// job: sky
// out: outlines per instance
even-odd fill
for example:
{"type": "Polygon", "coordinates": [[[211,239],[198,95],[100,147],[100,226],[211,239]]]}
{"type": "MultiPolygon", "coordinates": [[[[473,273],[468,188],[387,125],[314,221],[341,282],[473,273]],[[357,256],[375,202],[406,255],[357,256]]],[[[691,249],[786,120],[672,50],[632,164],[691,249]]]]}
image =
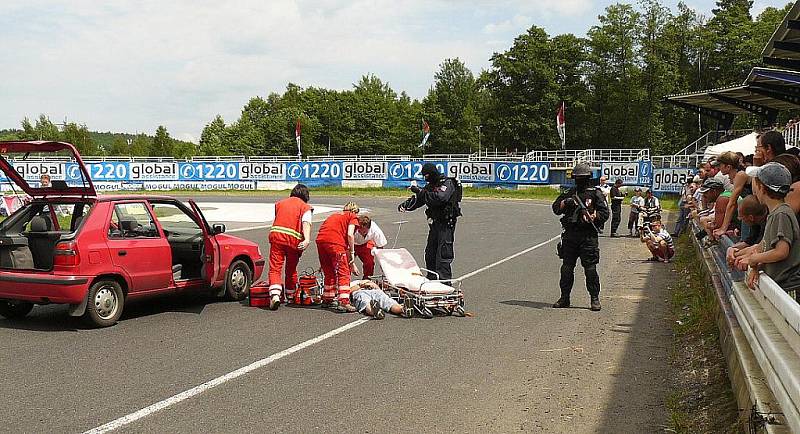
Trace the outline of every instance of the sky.
{"type": "MultiPolygon", "coordinates": [[[[172,0],[166,1],[2,0],[0,10],[0,129],[19,128],[21,120],[45,114],[54,122],[75,122],[97,131],[153,134],[163,124],[174,138],[197,142],[204,126],[220,113],[228,124],[238,119],[243,106],[252,97],[284,92],[288,83],[340,90],[350,89],[363,75],[373,73],[399,93],[404,91],[417,100],[425,96],[443,59],[459,57],[476,75],[489,67],[491,54],[508,50],[516,37],[533,25],[542,27],[552,36],[569,32],[583,36],[612,1],[582,0],[293,0],[172,0]]],[[[687,5],[710,17],[714,0],[686,0],[687,5]]],[[[754,16],[769,6],[783,7],[785,0],[754,0],[754,16]]],[[[664,4],[675,9],[676,0],[666,0],[664,4]]]]}

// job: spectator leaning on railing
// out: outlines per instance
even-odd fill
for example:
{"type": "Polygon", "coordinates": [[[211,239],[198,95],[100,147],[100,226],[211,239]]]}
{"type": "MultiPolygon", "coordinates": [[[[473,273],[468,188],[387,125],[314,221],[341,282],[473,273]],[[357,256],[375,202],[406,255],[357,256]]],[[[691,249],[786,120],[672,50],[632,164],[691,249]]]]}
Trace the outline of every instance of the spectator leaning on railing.
{"type": "MultiPolygon", "coordinates": [[[[714,223],[720,203],[717,202],[724,189],[723,184],[718,180],[714,178],[708,178],[698,190],[703,196],[703,209],[697,213],[700,226],[706,231],[708,231],[710,226],[714,228],[713,222],[714,223]]],[[[724,212],[724,207],[719,210],[720,214],[724,212]]],[[[727,204],[727,200],[726,198],[725,204],[727,204]]]]}
{"type": "Polygon", "coordinates": [[[789,152],[779,155],[773,159],[773,161],[781,164],[788,169],[792,177],[792,183],[789,192],[784,199],[787,204],[792,208],[796,215],[800,216],[800,159],[794,155],[787,153],[789,152]]]}
{"type": "Polygon", "coordinates": [[[750,270],[747,277],[748,287],[755,288],[758,283],[759,273],[762,269],[776,283],[788,292],[796,291],[800,286],[800,229],[794,211],[783,201],[791,186],[791,175],[788,169],[781,164],[772,162],[762,166],[748,169],[749,175],[754,178],[753,183],[754,193],[761,202],[769,208],[769,213],[765,226],[763,240],[758,246],[758,251],[750,255],[749,262],[750,270]]]}
{"type": "Polygon", "coordinates": [[[727,249],[726,256],[729,266],[745,271],[747,269],[749,257],[747,248],[760,243],[763,235],[763,228],[768,212],[767,207],[759,202],[755,195],[749,195],[742,200],[739,205],[739,215],[743,225],[747,224],[750,229],[748,236],[741,238],[741,240],[727,249]]]}
{"type": "MultiPolygon", "coordinates": [[[[719,156],[718,160],[720,164],[720,171],[729,181],[731,185],[729,197],[722,219],[713,231],[713,238],[719,238],[732,225],[737,204],[740,197],[746,196],[752,192],[748,184],[748,177],[745,172],[740,170],[739,159],[735,153],[729,151],[724,153],[719,156]]],[[[747,236],[749,229],[746,225],[742,225],[743,236],[747,236]]]]}

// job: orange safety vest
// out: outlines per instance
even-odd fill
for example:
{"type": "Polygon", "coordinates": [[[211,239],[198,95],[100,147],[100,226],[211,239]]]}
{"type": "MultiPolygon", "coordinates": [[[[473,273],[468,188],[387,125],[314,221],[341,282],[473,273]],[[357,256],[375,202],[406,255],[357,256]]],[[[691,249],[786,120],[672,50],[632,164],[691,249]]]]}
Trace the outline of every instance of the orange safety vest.
{"type": "Polygon", "coordinates": [[[302,227],[302,217],[305,212],[314,209],[301,199],[296,197],[291,197],[278,201],[275,205],[275,217],[272,225],[270,229],[269,239],[270,243],[278,243],[296,246],[303,240],[302,227]]]}
{"type": "Polygon", "coordinates": [[[352,224],[359,227],[357,215],[348,211],[333,214],[326,219],[320,227],[316,241],[318,243],[327,243],[341,246],[347,249],[347,234],[348,226],[352,224]]]}

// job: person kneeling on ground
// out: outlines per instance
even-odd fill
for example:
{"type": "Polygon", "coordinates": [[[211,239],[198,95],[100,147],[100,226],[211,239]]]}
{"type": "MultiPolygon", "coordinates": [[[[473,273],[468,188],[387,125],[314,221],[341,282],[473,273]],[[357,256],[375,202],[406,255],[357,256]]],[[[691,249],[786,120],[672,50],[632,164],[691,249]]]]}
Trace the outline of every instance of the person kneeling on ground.
{"type": "Polygon", "coordinates": [[[671,236],[668,231],[664,228],[660,219],[656,219],[650,223],[650,231],[645,230],[641,231],[641,241],[645,243],[653,256],[648,260],[653,261],[658,261],[668,263],[674,255],[674,244],[671,236]]]}
{"type": "Polygon", "coordinates": [[[385,316],[385,311],[399,316],[405,316],[403,306],[390,297],[375,283],[369,280],[358,280],[351,283],[350,292],[351,303],[357,311],[377,319],[383,319],[385,316]]]}
{"type": "Polygon", "coordinates": [[[373,275],[375,267],[374,254],[374,250],[384,248],[388,242],[383,232],[373,220],[367,215],[359,215],[358,219],[359,224],[354,235],[354,251],[356,256],[362,261],[363,267],[363,276],[365,279],[373,275]]]}
{"type": "Polygon", "coordinates": [[[768,207],[769,212],[765,226],[763,238],[758,251],[749,256],[750,271],[747,277],[747,285],[754,290],[757,286],[761,269],[785,291],[790,292],[800,290],[800,228],[794,212],[784,200],[792,182],[791,174],[787,168],[778,163],[768,163],[759,167],[755,166],[748,168],[747,172],[753,179],[753,190],[759,201],[768,207]]]}

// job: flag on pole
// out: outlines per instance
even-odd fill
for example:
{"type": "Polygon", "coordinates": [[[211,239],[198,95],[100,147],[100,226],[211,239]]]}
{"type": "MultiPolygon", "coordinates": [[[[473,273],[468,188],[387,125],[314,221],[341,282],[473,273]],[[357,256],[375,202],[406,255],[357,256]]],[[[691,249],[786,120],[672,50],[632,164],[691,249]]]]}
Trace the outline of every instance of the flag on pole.
{"type": "Polygon", "coordinates": [[[301,128],[300,119],[298,118],[296,122],[296,126],[295,133],[298,152],[298,158],[301,158],[301,128]]]}
{"type": "Polygon", "coordinates": [[[420,147],[424,147],[429,138],[430,134],[430,127],[428,123],[423,119],[422,133],[423,135],[422,141],[419,146],[420,147]]]}
{"type": "Polygon", "coordinates": [[[557,123],[557,128],[558,132],[561,142],[561,149],[563,150],[565,147],[565,104],[563,100],[558,110],[556,119],[557,123]]]}

